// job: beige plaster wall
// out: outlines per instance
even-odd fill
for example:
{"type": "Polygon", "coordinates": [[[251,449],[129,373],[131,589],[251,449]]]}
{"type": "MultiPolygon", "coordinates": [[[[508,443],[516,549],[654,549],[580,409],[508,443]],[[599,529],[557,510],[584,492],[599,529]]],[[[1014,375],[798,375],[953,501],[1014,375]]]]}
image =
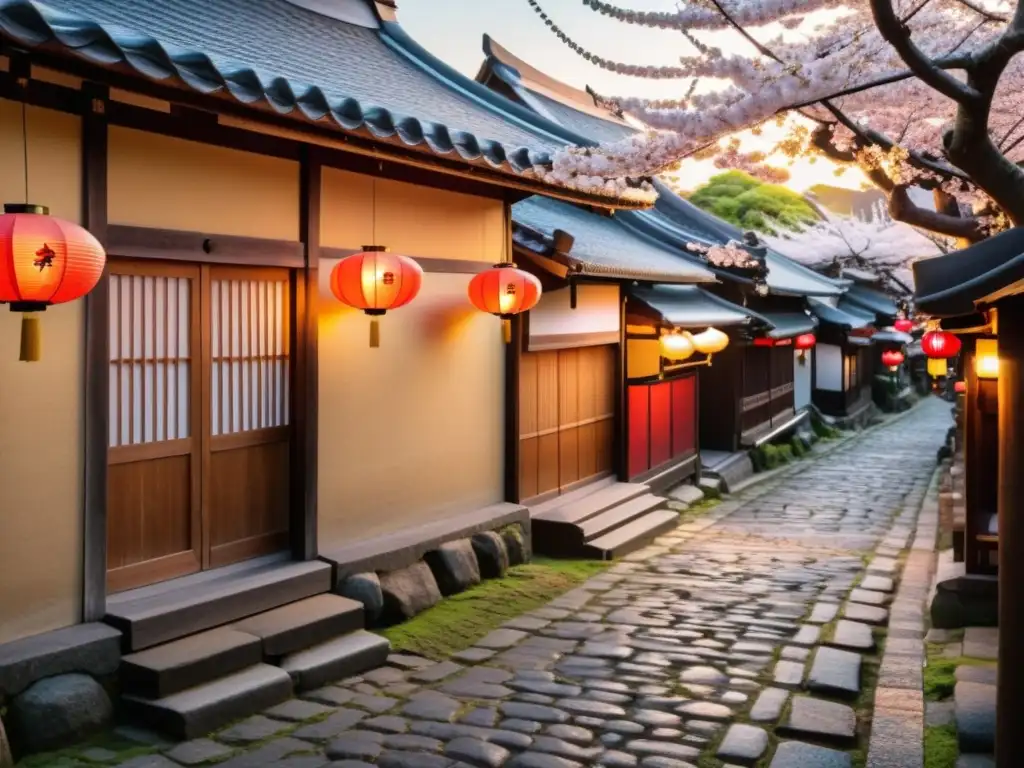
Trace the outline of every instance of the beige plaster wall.
{"type": "Polygon", "coordinates": [[[115,224],[296,241],[299,237],[299,165],[295,162],[118,127],[110,127],[108,181],[109,188],[108,213],[110,223],[115,224]]]}
{"type": "MultiPolygon", "coordinates": [[[[381,347],[368,347],[369,318],[336,302],[329,288],[330,273],[337,261],[324,259],[320,263],[319,414],[319,544],[322,551],[356,540],[426,523],[501,500],[503,479],[503,390],[504,348],[498,319],[474,310],[465,294],[471,275],[427,273],[417,300],[381,318],[381,347]]],[[[502,246],[502,203],[398,183],[377,181],[376,241],[406,255],[498,261],[502,246]]],[[[370,179],[330,170],[324,175],[323,244],[354,249],[373,242],[370,179]]]]}
{"type": "MultiPolygon", "coordinates": [[[[0,305],[0,643],[77,623],[81,617],[84,365],[84,301],[52,307],[42,314],[42,361],[30,364],[18,362],[21,316],[0,305]]],[[[76,222],[81,221],[81,151],[79,118],[28,106],[29,202],[49,206],[52,215],[76,222]]],[[[7,202],[25,201],[22,120],[21,105],[0,99],[0,199],[7,202]]]]}

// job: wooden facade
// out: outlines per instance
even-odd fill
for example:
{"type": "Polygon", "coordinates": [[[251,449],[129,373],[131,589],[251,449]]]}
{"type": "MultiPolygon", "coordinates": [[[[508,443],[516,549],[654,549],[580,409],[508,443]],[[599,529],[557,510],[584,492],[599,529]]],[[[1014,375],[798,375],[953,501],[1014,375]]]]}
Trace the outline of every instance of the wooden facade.
{"type": "MultiPolygon", "coordinates": [[[[108,595],[271,553],[309,561],[334,544],[476,509],[514,497],[503,476],[517,461],[503,441],[508,423],[518,432],[518,386],[505,383],[506,353],[497,319],[475,312],[465,296],[470,277],[509,253],[508,205],[544,185],[491,170],[462,168],[452,161],[294,121],[176,86],[154,83],[50,53],[4,51],[0,55],[0,109],[6,176],[5,199],[22,199],[27,174],[33,198],[58,216],[85,224],[107,248],[109,270],[86,300],[47,311],[45,359],[34,366],[3,367],[5,390],[24,404],[39,396],[51,404],[43,419],[33,409],[6,407],[0,427],[5,492],[16,508],[0,544],[0,642],[105,617],[108,595]],[[366,352],[365,317],[340,310],[324,286],[334,260],[378,240],[417,259],[428,275],[421,302],[383,321],[383,349],[366,352]],[[386,453],[396,444],[424,459],[418,473],[396,479],[386,453]],[[19,461],[18,455],[49,457],[47,481],[19,461]],[[441,422],[454,431],[445,450],[437,450],[441,422]],[[467,374],[452,388],[452,367],[467,374]],[[330,472],[319,471],[319,458],[331,461],[330,472]],[[438,471],[462,463],[464,472],[438,471]]],[[[607,344],[578,350],[528,352],[525,363],[553,354],[559,367],[559,485],[611,471],[619,347],[607,344]]],[[[13,315],[4,312],[0,350],[12,360],[13,315]]]]}

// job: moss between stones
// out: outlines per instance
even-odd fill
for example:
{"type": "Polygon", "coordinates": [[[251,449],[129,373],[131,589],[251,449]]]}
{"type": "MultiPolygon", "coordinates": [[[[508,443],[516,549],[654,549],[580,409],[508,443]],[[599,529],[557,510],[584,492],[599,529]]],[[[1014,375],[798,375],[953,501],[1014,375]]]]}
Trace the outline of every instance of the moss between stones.
{"type": "Polygon", "coordinates": [[[391,642],[394,651],[417,654],[431,659],[442,660],[471,646],[478,640],[510,619],[541,606],[607,568],[611,563],[596,561],[570,560],[552,560],[537,558],[531,563],[511,568],[504,578],[489,580],[464,592],[450,597],[406,622],[379,632],[391,642]]]}
{"type": "Polygon", "coordinates": [[[110,732],[106,732],[76,746],[53,752],[41,753],[25,757],[17,764],[17,768],[61,768],[61,766],[105,765],[121,763],[132,758],[152,754],[158,751],[156,747],[141,745],[110,732]],[[92,759],[86,754],[92,750],[106,750],[114,756],[107,760],[92,759]]]}
{"type": "Polygon", "coordinates": [[[940,701],[948,698],[953,695],[956,682],[955,671],[958,666],[965,665],[994,667],[996,662],[992,661],[961,656],[955,657],[947,657],[943,655],[944,645],[934,644],[927,644],[927,664],[923,673],[925,699],[931,701],[940,701]]]}
{"type": "Polygon", "coordinates": [[[959,756],[958,739],[955,723],[941,726],[929,726],[924,729],[924,768],[955,768],[959,756]]]}

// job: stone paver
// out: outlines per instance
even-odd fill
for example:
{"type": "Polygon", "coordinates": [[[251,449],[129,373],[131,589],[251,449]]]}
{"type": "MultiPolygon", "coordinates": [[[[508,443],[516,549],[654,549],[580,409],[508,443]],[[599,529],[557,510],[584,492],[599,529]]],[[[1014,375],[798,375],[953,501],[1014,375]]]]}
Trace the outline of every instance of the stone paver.
{"type": "MultiPolygon", "coordinates": [[[[729,497],[705,517],[671,531],[581,587],[511,621],[454,658],[436,663],[408,655],[393,655],[385,668],[323,688],[196,742],[163,753],[177,765],[234,754],[222,766],[249,765],[356,768],[449,768],[474,765],[480,768],[668,768],[701,764],[760,765],[775,768],[851,768],[851,749],[867,748],[854,706],[869,665],[879,670],[883,705],[878,740],[893,739],[904,718],[924,718],[924,707],[912,700],[912,670],[899,662],[913,658],[923,636],[899,635],[911,644],[889,642],[885,667],[877,656],[874,635],[892,621],[906,627],[921,618],[915,604],[901,597],[902,567],[935,464],[935,452],[950,425],[948,404],[932,399],[894,421],[818,450],[813,458],[729,497]]],[[[928,571],[909,556],[907,568],[915,580],[928,571]]]]}

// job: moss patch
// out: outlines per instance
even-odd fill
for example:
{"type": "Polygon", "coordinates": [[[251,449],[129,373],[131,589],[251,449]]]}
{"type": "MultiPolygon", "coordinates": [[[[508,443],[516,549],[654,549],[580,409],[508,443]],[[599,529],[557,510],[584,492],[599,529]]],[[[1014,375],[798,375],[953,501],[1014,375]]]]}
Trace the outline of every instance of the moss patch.
{"type": "Polygon", "coordinates": [[[954,724],[926,727],[924,733],[924,768],[955,768],[959,756],[959,752],[956,728],[954,724]]]}
{"type": "Polygon", "coordinates": [[[707,497],[702,500],[690,506],[680,514],[680,524],[688,523],[700,518],[712,509],[721,503],[721,497],[714,498],[712,497],[707,497]]]}
{"type": "Polygon", "coordinates": [[[155,747],[147,746],[122,738],[111,732],[107,732],[96,736],[81,744],[54,752],[41,753],[25,757],[17,763],[18,768],[61,768],[61,766],[102,765],[118,764],[135,757],[152,754],[158,751],[155,747]],[[109,752],[108,760],[100,759],[104,752],[109,752]]]}
{"type": "Polygon", "coordinates": [[[953,695],[956,681],[955,676],[955,671],[958,666],[965,665],[994,667],[994,661],[964,657],[947,657],[943,656],[944,645],[934,644],[929,644],[927,648],[927,664],[923,672],[925,700],[938,701],[948,698],[953,695]]]}
{"type": "Polygon", "coordinates": [[[391,642],[395,651],[418,654],[431,659],[441,660],[468,647],[508,620],[539,607],[604,570],[611,563],[585,560],[553,560],[537,558],[531,563],[511,568],[506,577],[487,581],[460,594],[452,596],[405,623],[379,631],[391,642]]]}

